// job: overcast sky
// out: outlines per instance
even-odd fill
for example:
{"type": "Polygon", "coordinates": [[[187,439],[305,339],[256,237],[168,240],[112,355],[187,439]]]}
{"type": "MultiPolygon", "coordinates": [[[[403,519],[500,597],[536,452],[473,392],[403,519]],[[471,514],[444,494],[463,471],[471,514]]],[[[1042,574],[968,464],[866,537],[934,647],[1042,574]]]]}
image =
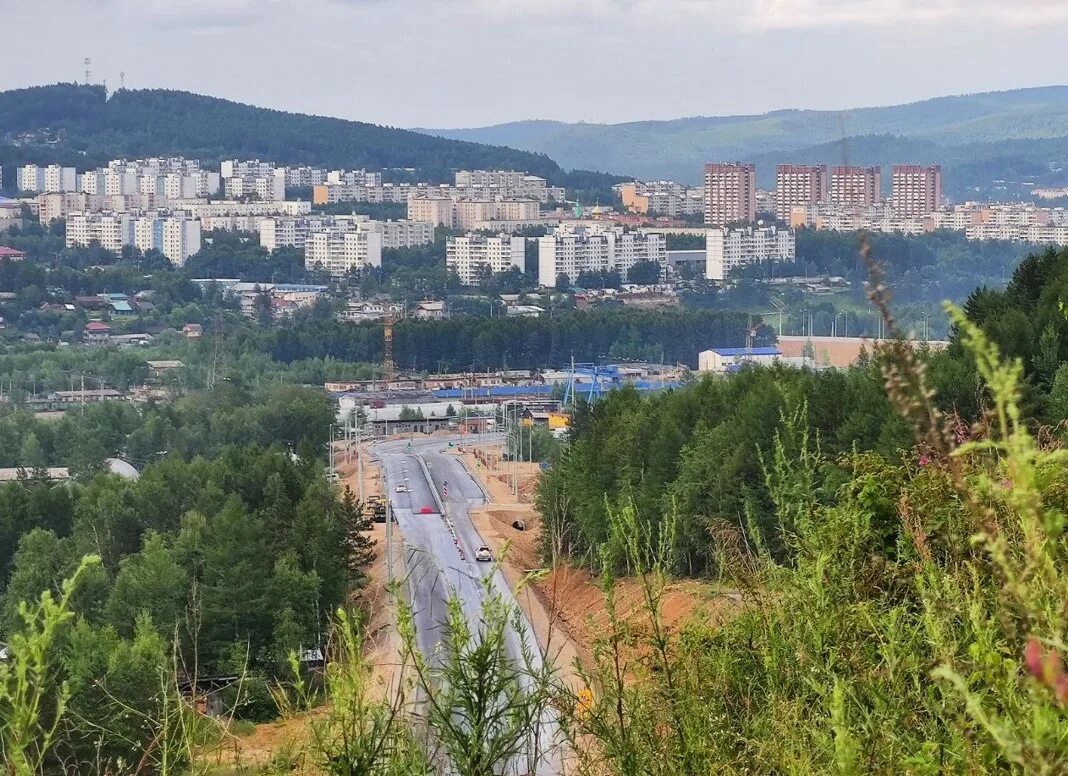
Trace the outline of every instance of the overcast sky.
{"type": "Polygon", "coordinates": [[[900,103],[932,96],[1068,82],[1062,50],[1068,0],[0,0],[0,89],[82,79],[83,57],[92,57],[93,79],[117,88],[123,70],[128,88],[176,88],[282,109],[404,126],[459,127],[533,118],[616,122],[641,119],[757,112],[784,107],[840,108],[900,103]]]}

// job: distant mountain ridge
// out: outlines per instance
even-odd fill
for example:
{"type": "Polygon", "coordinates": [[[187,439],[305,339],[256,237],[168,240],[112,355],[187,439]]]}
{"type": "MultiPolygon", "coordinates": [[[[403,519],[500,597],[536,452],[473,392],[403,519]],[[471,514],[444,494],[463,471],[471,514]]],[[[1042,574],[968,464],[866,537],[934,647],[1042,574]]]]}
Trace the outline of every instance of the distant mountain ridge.
{"type": "Polygon", "coordinates": [[[283,164],[372,169],[415,168],[414,178],[446,180],[454,169],[516,169],[540,175],[559,185],[605,189],[613,179],[607,175],[567,172],[545,154],[429,136],[418,132],[361,122],[277,111],[180,91],[160,90],[120,90],[109,97],[102,86],[60,84],[0,92],[0,164],[9,169],[24,163],[63,163],[84,168],[99,165],[112,158],[157,155],[181,155],[212,163],[228,158],[259,158],[283,164]]]}
{"type": "Polygon", "coordinates": [[[839,165],[844,161],[886,165],[899,162],[946,163],[946,185],[951,191],[966,192],[998,179],[1015,180],[1026,176],[1043,185],[1062,180],[1068,157],[1068,86],[1048,86],[977,94],[941,97],[902,105],[834,111],[784,109],[758,115],[691,117],[662,121],[640,121],[617,124],[570,123],[544,120],[517,121],[483,128],[417,130],[442,137],[508,145],[549,155],[565,166],[575,163],[611,172],[626,172],[645,178],[669,178],[697,183],[703,163],[715,160],[752,160],[767,168],[758,171],[765,186],[774,175],[774,163],[816,161],[839,165]]]}

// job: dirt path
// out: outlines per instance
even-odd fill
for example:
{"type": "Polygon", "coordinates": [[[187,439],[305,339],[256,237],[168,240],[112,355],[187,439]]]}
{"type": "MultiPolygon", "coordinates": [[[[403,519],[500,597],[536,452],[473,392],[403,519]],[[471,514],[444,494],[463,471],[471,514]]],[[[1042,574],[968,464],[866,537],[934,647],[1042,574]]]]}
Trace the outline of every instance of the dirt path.
{"type": "MultiPolygon", "coordinates": [[[[482,484],[491,499],[487,506],[471,513],[478,529],[497,557],[502,558],[502,569],[513,590],[519,588],[517,599],[532,623],[542,646],[567,678],[577,679],[573,669],[576,663],[589,668],[592,663],[592,646],[599,635],[609,632],[610,625],[600,580],[585,569],[561,561],[549,569],[543,564],[540,545],[541,519],[533,503],[540,467],[536,464],[502,461],[500,444],[477,449],[468,445],[461,457],[468,469],[482,484]],[[523,521],[526,530],[519,531],[512,525],[515,520],[523,521]]],[[[661,599],[661,615],[668,628],[680,627],[690,616],[701,616],[716,621],[735,606],[715,585],[705,581],[683,580],[669,583],[661,599]]],[[[617,610],[622,618],[639,624],[648,617],[640,584],[634,579],[616,579],[613,586],[617,610]]]]}

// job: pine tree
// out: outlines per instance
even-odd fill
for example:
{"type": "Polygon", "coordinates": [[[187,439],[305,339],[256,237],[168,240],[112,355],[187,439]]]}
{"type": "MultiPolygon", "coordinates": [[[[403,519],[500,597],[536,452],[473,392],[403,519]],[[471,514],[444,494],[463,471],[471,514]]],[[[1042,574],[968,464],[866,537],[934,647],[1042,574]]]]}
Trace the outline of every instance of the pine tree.
{"type": "Polygon", "coordinates": [[[364,514],[363,504],[359,501],[350,488],[346,487],[340,503],[340,508],[345,529],[346,553],[346,566],[353,584],[362,587],[366,582],[366,568],[373,562],[375,555],[375,541],[368,536],[372,526],[371,518],[364,514]]]}

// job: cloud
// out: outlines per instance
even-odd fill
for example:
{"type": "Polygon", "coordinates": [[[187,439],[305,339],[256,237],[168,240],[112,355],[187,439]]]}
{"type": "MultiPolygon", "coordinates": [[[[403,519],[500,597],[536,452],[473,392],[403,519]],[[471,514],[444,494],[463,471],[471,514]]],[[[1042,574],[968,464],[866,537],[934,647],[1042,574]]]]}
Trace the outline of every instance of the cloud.
{"type": "Polygon", "coordinates": [[[173,29],[187,29],[209,31],[243,27],[255,24],[275,13],[285,13],[296,12],[301,4],[287,0],[182,0],[178,2],[171,0],[122,0],[122,12],[127,16],[142,19],[152,26],[173,29]]]}
{"type": "MultiPolygon", "coordinates": [[[[1033,27],[1068,21],[1068,3],[1063,0],[907,0],[583,0],[444,0],[439,4],[496,18],[527,16],[577,20],[608,26],[622,22],[685,24],[712,23],[746,31],[795,30],[850,26],[899,27],[908,24],[941,24],[962,23],[984,26],[1033,27]]],[[[424,0],[399,0],[398,5],[421,5],[424,0]]],[[[349,2],[373,2],[377,0],[341,0],[349,2]]]]}
{"type": "MultiPolygon", "coordinates": [[[[1068,5],[1061,0],[1020,0],[1010,3],[993,0],[934,0],[930,3],[919,0],[753,0],[743,19],[743,27],[764,30],[807,29],[834,26],[856,26],[899,27],[905,24],[980,24],[986,26],[1001,26],[1030,27],[1068,21],[1068,5]]],[[[700,5],[699,0],[690,0],[690,5],[700,5]]]]}

